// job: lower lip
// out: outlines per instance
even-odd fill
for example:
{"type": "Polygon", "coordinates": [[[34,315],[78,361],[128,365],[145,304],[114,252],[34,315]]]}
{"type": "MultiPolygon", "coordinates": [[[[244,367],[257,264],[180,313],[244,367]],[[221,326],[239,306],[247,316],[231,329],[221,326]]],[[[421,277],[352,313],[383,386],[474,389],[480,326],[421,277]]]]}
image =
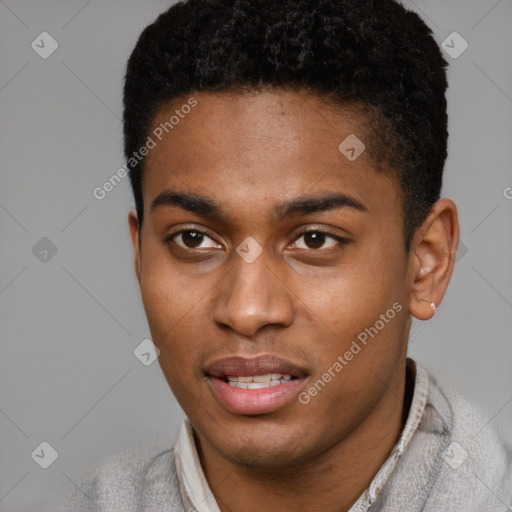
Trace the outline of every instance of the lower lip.
{"type": "Polygon", "coordinates": [[[269,413],[274,411],[285,405],[289,401],[296,396],[305,379],[299,378],[285,382],[276,386],[260,389],[242,389],[231,386],[221,379],[209,376],[207,380],[214,395],[221,404],[228,410],[234,413],[252,415],[269,413]]]}

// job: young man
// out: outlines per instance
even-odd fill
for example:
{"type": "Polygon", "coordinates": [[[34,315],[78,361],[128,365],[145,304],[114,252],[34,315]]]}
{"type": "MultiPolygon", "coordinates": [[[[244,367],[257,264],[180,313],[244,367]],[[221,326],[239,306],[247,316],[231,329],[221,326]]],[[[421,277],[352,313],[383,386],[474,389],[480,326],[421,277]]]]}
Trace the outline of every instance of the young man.
{"type": "Polygon", "coordinates": [[[392,0],[190,0],[174,5],[143,32],[129,61],[124,90],[125,151],[137,209],[128,215],[136,272],[152,336],[165,377],[186,415],[176,448],[160,453],[116,456],[84,485],[76,510],[237,512],[276,511],[467,511],[508,510],[512,503],[510,484],[511,456],[489,424],[463,399],[437,381],[406,355],[411,319],[430,320],[441,303],[454,268],[459,232],[456,205],[440,195],[447,144],[446,64],[428,28],[417,15],[392,0]]]}

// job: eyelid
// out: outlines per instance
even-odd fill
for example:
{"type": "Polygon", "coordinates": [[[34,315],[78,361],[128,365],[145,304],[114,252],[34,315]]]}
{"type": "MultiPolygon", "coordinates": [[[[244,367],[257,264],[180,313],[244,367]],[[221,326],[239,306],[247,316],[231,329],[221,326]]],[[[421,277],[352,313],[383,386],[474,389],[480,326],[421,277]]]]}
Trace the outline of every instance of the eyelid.
{"type": "MultiPolygon", "coordinates": [[[[221,245],[211,233],[207,228],[200,228],[194,225],[188,225],[190,226],[185,225],[178,230],[168,234],[164,235],[163,242],[166,243],[170,242],[175,237],[184,232],[188,231],[192,231],[200,233],[203,235],[205,235],[216,243],[221,245]]],[[[192,248],[187,250],[193,250],[192,248]]]]}
{"type": "MultiPolygon", "coordinates": [[[[326,229],[327,228],[311,227],[305,227],[298,232],[294,238],[293,243],[306,234],[311,233],[318,233],[324,235],[333,239],[341,245],[346,245],[352,241],[350,239],[326,229]]],[[[327,252],[330,250],[314,249],[303,249],[303,251],[320,252],[327,252]]]]}

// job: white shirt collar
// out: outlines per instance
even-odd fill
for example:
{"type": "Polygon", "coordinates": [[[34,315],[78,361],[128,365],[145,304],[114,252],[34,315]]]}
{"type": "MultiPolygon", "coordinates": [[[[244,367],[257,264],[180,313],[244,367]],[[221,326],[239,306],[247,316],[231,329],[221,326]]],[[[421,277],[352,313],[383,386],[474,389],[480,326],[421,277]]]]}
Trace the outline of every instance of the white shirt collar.
{"type": "Polygon", "coordinates": [[[179,437],[174,449],[177,476],[180,483],[180,490],[182,494],[182,498],[186,505],[191,502],[197,512],[221,512],[208,484],[201,465],[196,447],[191,423],[187,417],[183,419],[179,437]],[[184,491],[187,496],[183,496],[184,491]]]}

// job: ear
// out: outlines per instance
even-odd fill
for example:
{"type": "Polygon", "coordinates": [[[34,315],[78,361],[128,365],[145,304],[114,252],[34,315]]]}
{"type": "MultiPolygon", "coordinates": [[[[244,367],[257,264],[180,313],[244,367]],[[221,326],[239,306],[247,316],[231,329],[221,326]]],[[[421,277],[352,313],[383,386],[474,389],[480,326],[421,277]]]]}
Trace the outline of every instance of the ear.
{"type": "Polygon", "coordinates": [[[128,217],[130,234],[132,245],[134,257],[134,263],[135,273],[137,277],[140,287],[141,281],[141,249],[139,235],[139,224],[137,215],[136,210],[130,210],[128,217]]]}
{"type": "Polygon", "coordinates": [[[411,272],[411,296],[409,310],[411,315],[420,320],[428,320],[434,315],[444,296],[454,268],[460,232],[457,210],[455,203],[447,198],[443,198],[434,204],[427,218],[415,234],[411,250],[410,268],[411,272]]]}

